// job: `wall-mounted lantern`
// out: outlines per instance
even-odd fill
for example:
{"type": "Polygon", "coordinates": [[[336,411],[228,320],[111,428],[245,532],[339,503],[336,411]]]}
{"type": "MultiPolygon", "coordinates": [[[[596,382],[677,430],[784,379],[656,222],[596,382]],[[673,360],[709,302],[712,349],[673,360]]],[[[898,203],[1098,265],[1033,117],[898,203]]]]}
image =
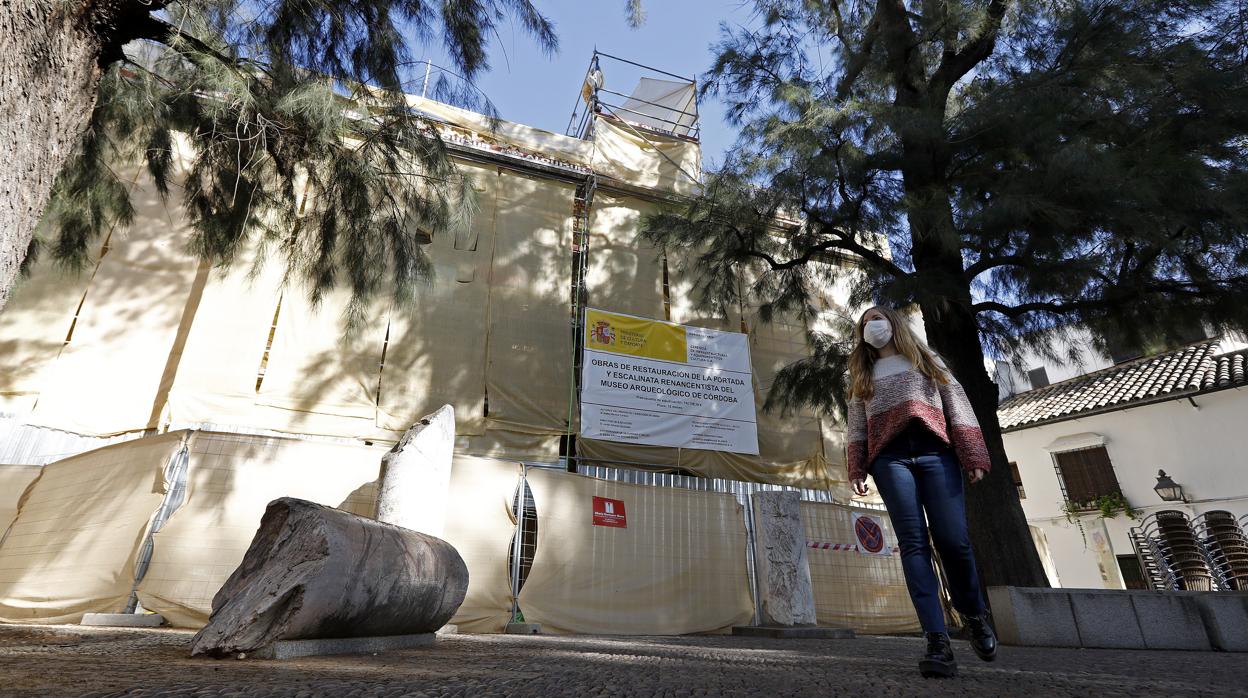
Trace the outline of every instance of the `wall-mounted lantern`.
{"type": "Polygon", "coordinates": [[[1171,502],[1186,501],[1181,486],[1176,483],[1166,474],[1164,470],[1159,470],[1156,484],[1154,490],[1163,501],[1171,502]]]}

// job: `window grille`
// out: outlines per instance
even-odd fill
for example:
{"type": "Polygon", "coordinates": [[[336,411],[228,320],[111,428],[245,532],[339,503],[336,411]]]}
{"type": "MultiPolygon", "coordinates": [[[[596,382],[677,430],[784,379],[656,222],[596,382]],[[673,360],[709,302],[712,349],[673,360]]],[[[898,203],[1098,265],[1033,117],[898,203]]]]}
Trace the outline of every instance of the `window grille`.
{"type": "Polygon", "coordinates": [[[1108,495],[1121,495],[1121,490],[1106,449],[1102,445],[1092,448],[1055,453],[1054,461],[1067,501],[1080,505],[1090,505],[1100,497],[1108,495]]]}

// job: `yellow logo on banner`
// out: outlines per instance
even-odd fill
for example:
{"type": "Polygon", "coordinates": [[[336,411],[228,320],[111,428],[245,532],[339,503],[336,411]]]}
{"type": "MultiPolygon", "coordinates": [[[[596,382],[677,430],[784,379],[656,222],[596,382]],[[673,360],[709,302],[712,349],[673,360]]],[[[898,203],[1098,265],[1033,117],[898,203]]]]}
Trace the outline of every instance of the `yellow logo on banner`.
{"type": "Polygon", "coordinates": [[[686,363],[688,359],[687,339],[684,327],[667,323],[589,309],[586,316],[586,348],[653,359],[686,363]]]}

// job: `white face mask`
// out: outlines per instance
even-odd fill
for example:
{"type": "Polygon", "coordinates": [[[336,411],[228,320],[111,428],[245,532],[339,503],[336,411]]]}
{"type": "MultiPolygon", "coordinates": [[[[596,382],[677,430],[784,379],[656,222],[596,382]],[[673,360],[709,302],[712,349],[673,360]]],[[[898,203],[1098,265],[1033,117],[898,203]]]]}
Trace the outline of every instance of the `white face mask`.
{"type": "Polygon", "coordinates": [[[872,346],[879,349],[887,345],[892,338],[893,334],[891,325],[889,321],[885,319],[877,319],[866,322],[863,331],[863,336],[865,341],[872,346]]]}

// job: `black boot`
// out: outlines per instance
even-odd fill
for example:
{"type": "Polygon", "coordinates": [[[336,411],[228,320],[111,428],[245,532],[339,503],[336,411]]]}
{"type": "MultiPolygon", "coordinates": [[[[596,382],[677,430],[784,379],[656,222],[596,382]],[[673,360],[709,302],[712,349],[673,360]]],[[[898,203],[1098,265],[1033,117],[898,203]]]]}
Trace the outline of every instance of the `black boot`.
{"type": "Polygon", "coordinates": [[[978,616],[965,616],[964,619],[970,632],[972,649],[982,661],[994,661],[998,642],[994,631],[989,622],[986,613],[978,616]]]}
{"type": "Polygon", "coordinates": [[[924,657],[919,661],[919,666],[922,676],[930,678],[942,678],[953,677],[957,675],[957,667],[950,644],[949,638],[946,633],[926,633],[927,647],[924,657]]]}

